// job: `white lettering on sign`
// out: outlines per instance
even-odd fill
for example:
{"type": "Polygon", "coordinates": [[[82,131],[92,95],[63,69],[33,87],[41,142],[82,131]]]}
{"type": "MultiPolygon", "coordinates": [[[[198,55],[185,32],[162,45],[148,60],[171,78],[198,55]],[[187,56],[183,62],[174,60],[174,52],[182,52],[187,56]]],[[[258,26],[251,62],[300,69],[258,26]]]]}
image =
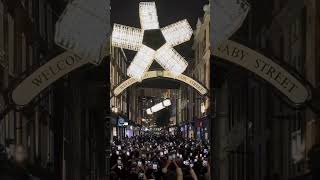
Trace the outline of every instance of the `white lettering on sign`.
{"type": "Polygon", "coordinates": [[[57,80],[70,72],[75,69],[89,62],[88,61],[80,58],[80,57],[70,52],[65,52],[50,60],[49,62],[42,66],[24,80],[13,90],[12,94],[12,98],[14,102],[18,105],[26,105],[43,90],[51,84],[57,80]]]}
{"type": "MultiPolygon", "coordinates": [[[[208,92],[208,91],[205,87],[195,80],[187,76],[182,74],[177,77],[173,76],[169,71],[149,71],[148,73],[147,71],[142,79],[142,80],[154,78],[161,77],[172,79],[175,79],[183,82],[191,86],[195,89],[202,95],[206,95],[208,92]]],[[[132,85],[138,82],[138,81],[132,78],[129,79],[125,81],[115,88],[113,92],[115,96],[117,96],[123,92],[126,89],[132,85]]]]}
{"type": "Polygon", "coordinates": [[[309,89],[296,78],[283,68],[279,65],[270,59],[260,54],[255,51],[233,41],[228,40],[218,46],[213,52],[214,55],[220,58],[224,59],[240,66],[254,73],[270,83],[281,92],[288,97],[289,100],[298,105],[302,104],[306,102],[310,96],[309,89]]]}

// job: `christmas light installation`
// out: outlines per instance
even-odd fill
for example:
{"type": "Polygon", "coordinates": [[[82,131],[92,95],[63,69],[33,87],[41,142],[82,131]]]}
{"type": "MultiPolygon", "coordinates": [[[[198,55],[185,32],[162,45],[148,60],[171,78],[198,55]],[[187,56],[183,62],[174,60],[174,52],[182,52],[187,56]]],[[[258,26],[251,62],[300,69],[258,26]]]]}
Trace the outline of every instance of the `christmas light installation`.
{"type": "Polygon", "coordinates": [[[169,99],[168,99],[164,100],[164,101],[153,106],[152,107],[147,109],[146,111],[148,115],[152,115],[152,114],[157,112],[167,107],[171,106],[171,100],[169,99]]]}
{"type": "Polygon", "coordinates": [[[156,6],[155,2],[139,2],[139,13],[141,29],[131,27],[118,24],[114,24],[111,40],[114,47],[138,51],[127,71],[127,75],[141,82],[144,75],[149,69],[154,59],[166,70],[170,72],[174,76],[178,76],[186,70],[188,63],[173,47],[190,40],[193,33],[193,31],[187,20],[183,20],[160,29],[158,19],[156,6]]]}

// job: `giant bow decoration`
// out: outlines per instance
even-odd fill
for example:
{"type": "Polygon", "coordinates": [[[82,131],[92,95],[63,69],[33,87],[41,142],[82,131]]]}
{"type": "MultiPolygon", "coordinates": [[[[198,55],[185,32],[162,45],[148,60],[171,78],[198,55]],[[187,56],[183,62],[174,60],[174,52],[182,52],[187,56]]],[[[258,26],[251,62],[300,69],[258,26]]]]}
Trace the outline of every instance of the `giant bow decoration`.
{"type": "Polygon", "coordinates": [[[175,76],[182,74],[186,69],[188,65],[187,61],[172,47],[176,46],[190,40],[193,33],[193,31],[187,20],[183,20],[160,29],[155,2],[139,2],[139,12],[141,29],[118,24],[114,24],[112,35],[112,45],[116,47],[137,51],[138,51],[128,69],[127,74],[131,77],[141,81],[144,74],[150,67],[154,59],[166,70],[171,72],[175,76]]]}

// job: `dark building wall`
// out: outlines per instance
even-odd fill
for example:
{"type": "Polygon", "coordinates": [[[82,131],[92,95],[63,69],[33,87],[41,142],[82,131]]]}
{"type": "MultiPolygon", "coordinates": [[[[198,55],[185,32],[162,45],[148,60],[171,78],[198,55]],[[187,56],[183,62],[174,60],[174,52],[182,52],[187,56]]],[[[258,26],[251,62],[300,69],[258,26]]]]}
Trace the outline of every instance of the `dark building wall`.
{"type": "Polygon", "coordinates": [[[55,90],[56,97],[54,102],[55,112],[54,118],[55,126],[55,165],[56,175],[62,179],[78,179],[80,180],[88,178],[97,179],[103,179],[106,175],[106,164],[106,135],[105,131],[106,103],[105,97],[107,93],[105,91],[104,80],[98,80],[105,77],[104,75],[94,72],[102,70],[98,67],[89,67],[89,70],[85,67],[73,73],[56,85],[55,90]],[[99,79],[94,79],[98,77],[99,79]]]}
{"type": "MultiPolygon", "coordinates": [[[[317,144],[318,135],[314,131],[319,128],[317,121],[318,117],[307,107],[300,109],[295,108],[280,94],[274,88],[251,73],[237,68],[230,64],[218,64],[216,87],[217,115],[215,122],[214,134],[216,141],[214,146],[217,150],[218,179],[250,179],[254,180],[277,179],[282,180],[307,178],[310,170],[308,154],[310,147],[317,144]],[[238,111],[237,104],[241,104],[243,109],[238,111]],[[296,139],[302,139],[297,143],[296,139]]],[[[307,3],[297,3],[297,1],[251,1],[251,11],[241,28],[231,39],[241,43],[259,52],[280,62],[287,68],[292,69],[307,80],[317,85],[318,81],[313,81],[313,76],[318,77],[319,64],[313,64],[318,60],[311,54],[317,54],[313,47],[313,41],[308,34],[316,31],[312,30],[315,19],[314,8],[310,8],[314,1],[307,3]],[[295,24],[297,31],[293,28],[295,24]]]]}

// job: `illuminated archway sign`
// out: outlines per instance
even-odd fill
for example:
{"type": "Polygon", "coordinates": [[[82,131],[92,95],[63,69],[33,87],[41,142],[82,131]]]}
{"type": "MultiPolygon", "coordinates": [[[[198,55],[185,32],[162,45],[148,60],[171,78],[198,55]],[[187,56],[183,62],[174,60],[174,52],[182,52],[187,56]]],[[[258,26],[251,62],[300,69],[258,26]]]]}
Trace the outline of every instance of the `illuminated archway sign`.
{"type": "Polygon", "coordinates": [[[240,44],[233,41],[228,40],[222,43],[213,51],[213,55],[230,62],[240,66],[254,73],[268,82],[277,89],[296,105],[300,105],[304,104],[309,100],[310,96],[310,92],[308,87],[289,72],[279,65],[272,60],[253,50],[240,44]]]}
{"type": "MultiPolygon", "coordinates": [[[[146,72],[142,79],[143,80],[155,78],[165,78],[177,80],[185,83],[191,86],[196,90],[202,95],[206,95],[208,92],[208,91],[205,87],[195,80],[187,76],[182,74],[178,76],[177,77],[173,75],[168,71],[148,71],[150,72],[146,72]]],[[[136,83],[140,82],[139,81],[133,78],[129,78],[129,79],[125,81],[115,88],[113,91],[114,96],[118,96],[119,95],[125,90],[129,87],[136,83]]]]}

